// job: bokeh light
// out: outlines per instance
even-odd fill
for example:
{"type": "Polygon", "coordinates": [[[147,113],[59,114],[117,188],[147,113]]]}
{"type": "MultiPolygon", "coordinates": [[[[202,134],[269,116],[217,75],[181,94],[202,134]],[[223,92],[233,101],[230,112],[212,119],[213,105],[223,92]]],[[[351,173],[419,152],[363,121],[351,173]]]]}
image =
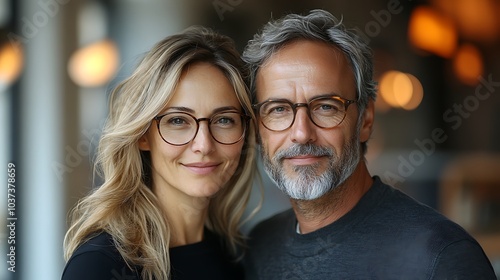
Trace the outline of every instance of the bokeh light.
{"type": "Polygon", "coordinates": [[[457,40],[457,33],[454,25],[451,19],[429,7],[420,6],[416,8],[412,13],[410,18],[408,34],[410,42],[417,48],[449,59],[453,54],[456,48],[457,40]]]}
{"type": "Polygon", "coordinates": [[[22,47],[20,43],[12,42],[6,42],[0,46],[0,88],[4,88],[7,87],[16,81],[22,71],[24,58],[23,53],[22,47]]]}
{"type": "Polygon", "coordinates": [[[479,76],[483,74],[483,60],[480,52],[474,45],[470,44],[463,44],[458,50],[456,54],[453,59],[453,70],[455,74],[462,83],[473,86],[477,84],[479,76]]]}
{"type": "Polygon", "coordinates": [[[76,51],[72,56],[68,64],[68,71],[71,78],[77,85],[84,87],[96,87],[101,86],[109,82],[113,78],[117,71],[119,62],[119,56],[118,49],[114,42],[107,40],[103,40],[85,47],[76,51]]]}
{"type": "Polygon", "coordinates": [[[476,0],[472,1],[468,0],[432,0],[432,4],[439,9],[452,17],[462,37],[471,40],[483,42],[494,42],[500,34],[500,21],[498,15],[498,1],[492,0],[476,0]]]}
{"type": "Polygon", "coordinates": [[[414,76],[410,74],[397,71],[388,71],[382,75],[379,85],[379,94],[384,101],[393,108],[401,108],[407,110],[413,110],[419,106],[423,98],[423,88],[419,80],[414,76]]]}
{"type": "Polygon", "coordinates": [[[421,83],[418,78],[417,78],[413,75],[406,73],[406,75],[409,79],[411,81],[412,87],[412,93],[411,98],[406,104],[402,106],[405,110],[412,110],[418,107],[421,103],[423,99],[424,92],[423,91],[423,87],[421,83]]]}
{"type": "Polygon", "coordinates": [[[394,98],[398,106],[402,107],[404,106],[411,100],[413,92],[411,80],[409,78],[405,73],[399,72],[394,76],[393,84],[394,94],[394,98]]]}

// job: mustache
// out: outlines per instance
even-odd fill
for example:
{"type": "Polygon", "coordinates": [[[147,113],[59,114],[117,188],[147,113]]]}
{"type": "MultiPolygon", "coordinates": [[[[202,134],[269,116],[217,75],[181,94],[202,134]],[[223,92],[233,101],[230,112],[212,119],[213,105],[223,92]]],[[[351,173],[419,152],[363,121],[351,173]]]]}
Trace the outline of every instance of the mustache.
{"type": "Polygon", "coordinates": [[[335,152],[333,149],[312,144],[294,144],[290,147],[279,151],[274,155],[273,160],[280,162],[286,158],[306,155],[317,156],[324,156],[331,157],[335,156],[335,152]]]}

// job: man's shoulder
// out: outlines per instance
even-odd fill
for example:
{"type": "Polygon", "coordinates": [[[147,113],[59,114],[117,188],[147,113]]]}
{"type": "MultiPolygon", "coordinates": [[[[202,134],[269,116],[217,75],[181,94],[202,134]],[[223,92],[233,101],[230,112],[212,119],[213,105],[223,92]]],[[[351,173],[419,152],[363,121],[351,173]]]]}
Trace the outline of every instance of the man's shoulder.
{"type": "Polygon", "coordinates": [[[266,235],[273,232],[277,233],[287,229],[291,226],[293,226],[294,221],[296,220],[295,215],[291,208],[278,213],[277,213],[272,216],[267,218],[260,222],[252,229],[250,233],[250,237],[257,237],[262,235],[266,235]]]}
{"type": "Polygon", "coordinates": [[[249,249],[245,257],[244,262],[249,279],[258,279],[257,274],[264,275],[266,280],[271,276],[266,273],[261,272],[262,269],[274,263],[284,256],[282,253],[286,252],[286,245],[294,233],[293,226],[296,220],[295,215],[292,209],[288,209],[278,213],[258,223],[251,231],[247,239],[249,249]]]}
{"type": "Polygon", "coordinates": [[[271,225],[288,223],[291,219],[295,219],[295,215],[292,208],[290,208],[283,211],[277,213],[265,219],[260,222],[255,226],[254,230],[260,228],[265,227],[271,225]]]}
{"type": "Polygon", "coordinates": [[[373,209],[374,218],[371,219],[376,220],[377,224],[384,224],[392,228],[400,236],[404,236],[406,232],[413,239],[416,233],[428,236],[434,245],[446,246],[447,244],[461,240],[475,240],[459,225],[446,217],[435,209],[416,200],[402,191],[393,187],[381,183],[380,187],[386,190],[385,200],[378,205],[377,210],[373,209]]]}
{"type": "Polygon", "coordinates": [[[449,221],[446,217],[433,208],[419,201],[397,188],[388,185],[377,179],[374,184],[379,192],[384,192],[383,196],[376,198],[381,198],[378,205],[378,211],[374,211],[374,213],[380,212],[382,221],[385,217],[388,219],[395,219],[400,218],[407,222],[428,223],[432,223],[438,221],[449,221]]]}

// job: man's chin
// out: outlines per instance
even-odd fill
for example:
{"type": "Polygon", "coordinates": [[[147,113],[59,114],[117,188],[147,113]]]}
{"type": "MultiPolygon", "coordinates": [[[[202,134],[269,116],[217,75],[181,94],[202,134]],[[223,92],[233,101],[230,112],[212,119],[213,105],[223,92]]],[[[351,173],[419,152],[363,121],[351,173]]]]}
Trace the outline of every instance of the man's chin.
{"type": "Polygon", "coordinates": [[[281,190],[291,199],[295,200],[308,201],[312,201],[317,199],[325,195],[325,194],[329,192],[324,190],[323,191],[316,193],[313,194],[309,192],[307,193],[299,193],[289,190],[281,190]]]}
{"type": "Polygon", "coordinates": [[[332,178],[326,178],[322,176],[319,176],[308,174],[308,176],[300,176],[295,174],[295,177],[286,177],[286,179],[282,177],[280,182],[277,185],[280,190],[286,194],[289,198],[299,200],[306,200],[308,201],[317,199],[330,192],[333,188],[331,184],[332,178]]]}

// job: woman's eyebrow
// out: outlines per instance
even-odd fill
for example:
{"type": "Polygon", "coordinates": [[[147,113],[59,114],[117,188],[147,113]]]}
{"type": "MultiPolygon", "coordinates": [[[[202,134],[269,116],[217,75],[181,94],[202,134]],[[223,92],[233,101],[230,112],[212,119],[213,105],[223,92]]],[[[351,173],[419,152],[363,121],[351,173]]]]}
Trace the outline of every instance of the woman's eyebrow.
{"type": "MultiPolygon", "coordinates": [[[[192,109],[187,107],[181,106],[172,106],[174,107],[169,107],[164,110],[162,114],[167,113],[170,111],[179,111],[193,114],[196,113],[195,110],[192,109]]],[[[226,106],[222,107],[216,108],[212,110],[212,113],[215,113],[227,111],[239,111],[241,110],[236,107],[232,106],[226,106]]]]}
{"type": "Polygon", "coordinates": [[[173,107],[169,107],[164,110],[164,114],[165,113],[169,111],[179,111],[183,112],[192,113],[192,114],[196,112],[192,109],[187,107],[179,106],[175,106],[173,107]]]}
{"type": "Polygon", "coordinates": [[[212,112],[215,113],[226,111],[239,111],[241,110],[233,106],[223,106],[225,107],[220,107],[213,110],[212,112]]]}

